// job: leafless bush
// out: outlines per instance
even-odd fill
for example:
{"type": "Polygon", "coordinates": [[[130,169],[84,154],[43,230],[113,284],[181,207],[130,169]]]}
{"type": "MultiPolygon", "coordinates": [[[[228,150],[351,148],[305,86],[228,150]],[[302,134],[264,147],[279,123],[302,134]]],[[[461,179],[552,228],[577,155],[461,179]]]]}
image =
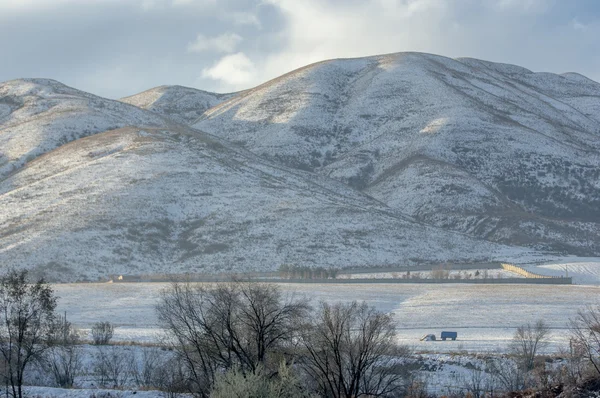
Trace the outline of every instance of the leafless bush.
{"type": "Polygon", "coordinates": [[[167,361],[163,360],[160,351],[154,348],[145,348],[141,350],[141,357],[139,361],[134,356],[131,368],[132,376],[137,386],[141,388],[159,388],[161,384],[160,378],[161,379],[166,366],[167,361]]]}
{"type": "Polygon", "coordinates": [[[496,358],[496,360],[489,362],[487,368],[494,379],[494,383],[498,385],[499,389],[506,392],[520,391],[525,389],[527,385],[527,375],[522,369],[516,361],[509,358],[496,358]]]}
{"type": "Polygon", "coordinates": [[[424,379],[416,377],[412,377],[407,380],[406,387],[403,397],[408,398],[429,398],[429,394],[427,392],[427,383],[424,379]]]}
{"type": "Polygon", "coordinates": [[[41,362],[43,370],[51,376],[56,386],[67,388],[72,387],[76,377],[82,373],[82,355],[78,345],[80,342],[80,331],[74,328],[71,323],[67,321],[66,316],[62,317],[57,317],[51,335],[51,346],[44,356],[41,362]]]}
{"type": "Polygon", "coordinates": [[[303,368],[318,385],[318,394],[330,397],[387,396],[402,388],[400,376],[393,369],[393,355],[395,351],[395,331],[393,321],[389,315],[381,313],[364,303],[353,302],[348,304],[322,304],[310,327],[301,337],[306,353],[300,364],[303,368]]]}
{"type": "Polygon", "coordinates": [[[566,386],[571,387],[577,386],[585,377],[589,367],[587,362],[585,353],[582,345],[571,339],[568,348],[560,351],[560,356],[565,360],[559,369],[560,375],[560,382],[566,386]]]}
{"type": "Polygon", "coordinates": [[[473,398],[484,398],[487,392],[493,389],[490,375],[482,370],[478,369],[473,369],[470,373],[466,378],[464,382],[464,390],[473,398]]]}
{"type": "Polygon", "coordinates": [[[104,322],[98,322],[93,325],[91,329],[92,338],[94,345],[107,345],[112,338],[114,333],[114,327],[110,322],[106,321],[104,322]]]}
{"type": "Polygon", "coordinates": [[[546,323],[542,320],[538,320],[534,325],[529,324],[518,327],[513,338],[511,349],[515,356],[518,360],[518,364],[523,372],[527,372],[534,369],[536,356],[540,350],[547,346],[550,330],[546,323]]]}
{"type": "Polygon", "coordinates": [[[109,388],[121,388],[126,385],[131,375],[132,365],[134,359],[130,351],[118,346],[103,346],[98,348],[95,358],[94,367],[94,371],[99,378],[98,383],[102,386],[109,388]]]}
{"type": "Polygon", "coordinates": [[[571,349],[580,354],[585,358],[595,371],[596,375],[600,377],[600,307],[589,306],[584,309],[579,311],[575,319],[571,320],[570,327],[572,336],[571,343],[571,349]]]}
{"type": "Polygon", "coordinates": [[[188,369],[182,362],[175,358],[171,358],[164,363],[160,372],[161,376],[158,380],[158,384],[157,386],[167,398],[175,398],[181,395],[181,394],[189,392],[192,388],[190,386],[190,380],[192,376],[188,373],[188,369]]]}

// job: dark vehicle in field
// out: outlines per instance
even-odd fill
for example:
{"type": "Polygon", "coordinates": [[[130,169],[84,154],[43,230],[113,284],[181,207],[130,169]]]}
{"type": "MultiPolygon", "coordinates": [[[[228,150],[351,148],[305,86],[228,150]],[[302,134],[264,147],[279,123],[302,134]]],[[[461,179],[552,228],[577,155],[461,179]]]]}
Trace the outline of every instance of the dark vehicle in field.
{"type": "Polygon", "coordinates": [[[441,338],[444,342],[447,338],[448,339],[456,340],[457,336],[457,332],[447,331],[442,331],[441,334],[441,338]]]}

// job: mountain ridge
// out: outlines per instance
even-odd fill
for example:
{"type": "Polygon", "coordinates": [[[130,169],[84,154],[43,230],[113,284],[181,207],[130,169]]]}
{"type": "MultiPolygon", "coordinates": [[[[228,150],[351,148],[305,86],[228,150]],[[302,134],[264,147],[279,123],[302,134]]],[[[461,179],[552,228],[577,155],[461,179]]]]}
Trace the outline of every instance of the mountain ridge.
{"type": "Polygon", "coordinates": [[[115,102],[44,79],[23,79],[0,83],[0,261],[11,266],[24,266],[59,281],[94,280],[112,274],[168,273],[273,270],[283,263],[333,267],[539,259],[558,254],[600,255],[600,85],[578,74],[535,73],[521,67],[466,58],[457,60],[423,53],[400,53],[379,56],[325,61],[301,68],[241,93],[217,94],[179,86],[160,86],[115,102]]]}
{"type": "MultiPolygon", "coordinates": [[[[479,236],[506,243],[519,242],[525,233],[535,235],[540,247],[563,250],[562,236],[549,237],[561,228],[569,250],[583,254],[598,254],[600,247],[592,242],[598,235],[600,193],[595,172],[600,146],[600,84],[579,76],[532,72],[522,67],[466,58],[456,60],[423,53],[398,53],[381,56],[325,61],[298,69],[230,99],[207,111],[193,126],[229,139],[264,157],[295,167],[314,171],[344,182],[423,221],[455,230],[472,233],[472,225],[488,225],[479,236]],[[511,231],[502,220],[486,216],[516,207],[530,219],[511,231]],[[468,214],[445,206],[455,195],[443,191],[454,191],[464,203],[476,200],[468,214]],[[408,159],[431,159],[428,166],[422,161],[408,169],[408,174],[394,174],[408,159]],[[423,188],[418,178],[431,180],[431,185],[445,182],[436,193],[423,188]],[[552,223],[553,217],[567,222],[564,226],[552,223]],[[593,224],[576,225],[592,217],[593,224]],[[510,166],[499,158],[510,159],[516,164],[510,166]],[[595,230],[591,241],[587,229],[595,230]],[[437,196],[435,203],[429,203],[432,196],[437,196]],[[394,176],[387,182],[385,176],[394,176]]],[[[509,223],[520,223],[517,217],[509,223]]]]}

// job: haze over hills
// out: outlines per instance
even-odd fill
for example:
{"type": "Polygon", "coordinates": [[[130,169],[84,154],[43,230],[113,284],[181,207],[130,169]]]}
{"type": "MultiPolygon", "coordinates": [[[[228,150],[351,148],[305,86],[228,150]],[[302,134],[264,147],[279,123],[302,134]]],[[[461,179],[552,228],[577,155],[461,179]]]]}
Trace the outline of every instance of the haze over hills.
{"type": "Polygon", "coordinates": [[[259,155],[296,168],[313,171],[341,181],[423,222],[494,241],[587,255],[599,255],[600,248],[600,84],[575,73],[562,74],[535,73],[520,67],[465,58],[455,59],[420,53],[400,53],[357,59],[338,59],[307,66],[240,94],[207,111],[194,127],[240,144],[259,155]]]}
{"type": "Polygon", "coordinates": [[[284,263],[332,267],[525,259],[552,254],[600,255],[600,85],[574,72],[562,75],[534,73],[519,67],[470,59],[455,60],[427,54],[405,53],[366,58],[328,61],[308,66],[247,91],[231,94],[216,94],[178,86],[163,86],[113,102],[45,79],[21,79],[0,84],[0,264],[30,267],[58,280],[96,279],[114,273],[129,274],[272,270],[284,263]]]}

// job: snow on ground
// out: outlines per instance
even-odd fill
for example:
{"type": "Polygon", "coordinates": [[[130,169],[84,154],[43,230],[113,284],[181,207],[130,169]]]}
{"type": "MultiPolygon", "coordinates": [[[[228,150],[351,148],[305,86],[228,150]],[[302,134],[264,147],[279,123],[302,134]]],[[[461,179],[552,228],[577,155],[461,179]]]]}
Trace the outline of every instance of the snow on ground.
{"type": "MultiPolygon", "coordinates": [[[[568,338],[567,324],[580,308],[588,304],[599,304],[598,288],[594,286],[550,285],[387,284],[279,284],[284,291],[309,298],[315,305],[320,301],[333,302],[362,300],[382,311],[392,313],[397,325],[399,343],[406,344],[419,351],[440,352],[500,352],[505,351],[517,327],[523,324],[544,319],[552,329],[550,351],[556,351],[565,346],[568,338]],[[428,333],[440,334],[442,330],[458,331],[458,341],[420,342],[420,337],[428,333]]],[[[169,286],[164,283],[132,283],[128,284],[65,284],[53,285],[59,298],[59,311],[66,311],[70,321],[82,328],[88,328],[96,321],[109,321],[115,324],[115,341],[155,342],[161,334],[153,311],[161,290],[169,286]]]]}
{"type": "Polygon", "coordinates": [[[592,285],[600,285],[600,258],[590,258],[566,257],[561,259],[556,260],[538,265],[533,265],[525,267],[529,271],[544,275],[559,276],[563,276],[567,275],[572,277],[575,284],[592,285]]]}
{"type": "Polygon", "coordinates": [[[93,397],[100,398],[129,398],[133,397],[140,398],[161,398],[165,397],[165,393],[160,391],[146,391],[98,389],[67,389],[47,387],[38,387],[30,386],[25,388],[25,396],[29,397],[38,398],[89,398],[93,397]]]}

